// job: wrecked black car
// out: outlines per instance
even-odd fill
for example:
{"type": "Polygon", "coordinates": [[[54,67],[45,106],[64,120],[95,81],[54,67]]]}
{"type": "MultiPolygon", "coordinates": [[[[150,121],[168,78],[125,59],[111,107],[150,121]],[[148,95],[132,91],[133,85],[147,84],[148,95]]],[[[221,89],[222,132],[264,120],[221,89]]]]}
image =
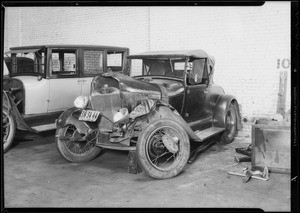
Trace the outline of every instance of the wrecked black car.
{"type": "Polygon", "coordinates": [[[75,107],[69,109],[62,113],[57,121],[56,142],[59,151],[64,158],[71,162],[84,162],[96,158],[100,153],[101,149],[136,150],[138,161],[145,173],[154,178],[161,179],[174,177],[182,171],[190,156],[190,141],[202,143],[209,137],[220,134],[220,141],[225,144],[232,142],[238,130],[242,128],[238,102],[234,96],[226,94],[220,86],[215,85],[213,81],[215,59],[202,50],[192,50],[190,51],[153,51],[135,55],[131,55],[127,57],[130,61],[130,77],[119,73],[110,72],[94,77],[91,86],[91,96],[78,96],[74,102],[75,107]]]}

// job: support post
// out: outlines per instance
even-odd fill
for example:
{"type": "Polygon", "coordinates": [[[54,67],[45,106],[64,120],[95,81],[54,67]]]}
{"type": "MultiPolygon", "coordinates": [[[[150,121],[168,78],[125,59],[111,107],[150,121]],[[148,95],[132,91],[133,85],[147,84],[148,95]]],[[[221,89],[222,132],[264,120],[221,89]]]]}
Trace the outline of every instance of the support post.
{"type": "Polygon", "coordinates": [[[277,109],[276,113],[279,114],[281,114],[284,118],[285,114],[285,105],[286,99],[287,81],[287,71],[280,71],[279,86],[278,100],[277,105],[277,109]]]}
{"type": "Polygon", "coordinates": [[[128,172],[133,174],[137,174],[142,172],[143,171],[138,162],[137,157],[136,150],[130,150],[128,156],[128,172]]]}

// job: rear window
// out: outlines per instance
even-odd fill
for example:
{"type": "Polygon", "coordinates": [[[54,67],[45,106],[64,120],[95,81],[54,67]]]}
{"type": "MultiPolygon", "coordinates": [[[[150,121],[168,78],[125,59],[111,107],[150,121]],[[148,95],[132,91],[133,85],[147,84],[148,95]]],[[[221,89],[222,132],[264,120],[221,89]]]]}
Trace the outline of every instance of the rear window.
{"type": "Polygon", "coordinates": [[[84,50],[84,75],[94,75],[98,74],[103,73],[103,51],[89,50],[84,50]]]}
{"type": "Polygon", "coordinates": [[[19,53],[13,53],[12,52],[11,57],[5,57],[4,60],[9,71],[12,75],[36,75],[40,74],[44,75],[45,73],[45,63],[46,59],[45,55],[45,51],[39,50],[41,51],[24,53],[25,52],[19,53]]]}
{"type": "Polygon", "coordinates": [[[122,52],[118,52],[108,51],[107,54],[107,67],[108,71],[119,72],[121,72],[123,69],[123,59],[124,53],[122,52]]]}

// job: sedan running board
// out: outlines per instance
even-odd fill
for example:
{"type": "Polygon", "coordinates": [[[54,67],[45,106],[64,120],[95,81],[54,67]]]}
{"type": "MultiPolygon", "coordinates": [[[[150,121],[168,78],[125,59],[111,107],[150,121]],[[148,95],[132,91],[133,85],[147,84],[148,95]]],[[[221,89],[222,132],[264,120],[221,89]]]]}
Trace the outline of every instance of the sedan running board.
{"type": "Polygon", "coordinates": [[[56,123],[51,123],[53,124],[48,124],[36,126],[30,127],[33,129],[39,132],[45,131],[49,130],[56,129],[56,123]]]}

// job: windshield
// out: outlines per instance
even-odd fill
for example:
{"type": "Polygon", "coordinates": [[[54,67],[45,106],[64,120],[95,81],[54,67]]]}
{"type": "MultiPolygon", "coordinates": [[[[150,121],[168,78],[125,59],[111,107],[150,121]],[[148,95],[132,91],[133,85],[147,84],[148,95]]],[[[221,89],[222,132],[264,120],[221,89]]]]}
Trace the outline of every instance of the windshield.
{"type": "Polygon", "coordinates": [[[36,75],[40,74],[44,75],[45,71],[45,51],[43,50],[38,50],[40,51],[33,52],[29,52],[27,53],[23,51],[19,53],[11,53],[11,56],[5,58],[5,62],[11,75],[36,75]]]}
{"type": "Polygon", "coordinates": [[[131,59],[131,76],[139,76],[143,75],[143,76],[147,75],[164,76],[175,77],[182,78],[184,74],[185,63],[185,59],[181,58],[177,58],[179,59],[131,59]]]}

